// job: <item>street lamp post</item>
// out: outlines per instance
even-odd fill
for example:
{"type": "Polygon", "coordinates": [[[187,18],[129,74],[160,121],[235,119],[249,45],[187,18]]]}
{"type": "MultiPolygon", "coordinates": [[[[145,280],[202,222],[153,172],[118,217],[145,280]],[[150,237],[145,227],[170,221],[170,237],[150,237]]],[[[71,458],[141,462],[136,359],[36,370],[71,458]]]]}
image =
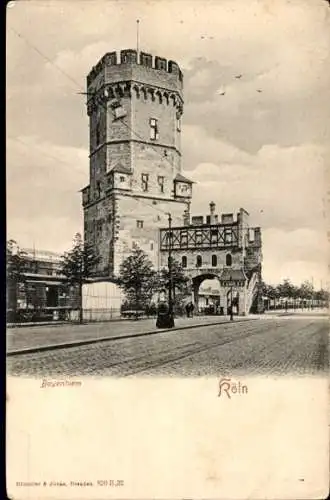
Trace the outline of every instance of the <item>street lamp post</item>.
{"type": "Polygon", "coordinates": [[[233,321],[234,317],[233,319],[233,282],[232,275],[229,277],[231,278],[230,283],[230,297],[231,301],[230,306],[230,321],[233,321]]]}
{"type": "Polygon", "coordinates": [[[172,300],[173,285],[172,259],[172,226],[171,228],[172,218],[170,212],[168,215],[168,235],[167,239],[168,255],[168,303],[166,306],[166,301],[161,301],[158,307],[156,326],[159,328],[174,328],[173,299],[172,300]]]}
{"type": "Polygon", "coordinates": [[[173,286],[172,267],[172,231],[171,227],[172,219],[170,212],[168,215],[168,227],[169,231],[168,246],[168,265],[169,283],[168,304],[169,326],[170,328],[174,326],[173,304],[172,295],[173,286]]]}
{"type": "Polygon", "coordinates": [[[231,284],[231,298],[230,313],[230,321],[233,321],[233,284],[231,284]]]}

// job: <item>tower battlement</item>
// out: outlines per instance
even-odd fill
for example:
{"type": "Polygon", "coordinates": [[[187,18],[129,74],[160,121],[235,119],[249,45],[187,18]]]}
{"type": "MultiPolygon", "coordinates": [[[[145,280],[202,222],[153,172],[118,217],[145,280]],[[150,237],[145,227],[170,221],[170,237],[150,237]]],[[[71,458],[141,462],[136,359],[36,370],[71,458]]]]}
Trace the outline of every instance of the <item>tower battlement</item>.
{"type": "Polygon", "coordinates": [[[163,80],[166,73],[171,76],[171,81],[178,80],[178,86],[182,88],[183,79],[183,75],[179,66],[175,61],[170,60],[141,51],[142,52],[132,49],[125,49],[117,53],[116,51],[106,53],[91,70],[87,77],[87,84],[88,88],[101,74],[105,77],[111,75],[113,73],[117,80],[118,70],[122,72],[127,73],[128,68],[132,69],[132,68],[144,70],[153,70],[158,73],[161,80],[163,80]]]}

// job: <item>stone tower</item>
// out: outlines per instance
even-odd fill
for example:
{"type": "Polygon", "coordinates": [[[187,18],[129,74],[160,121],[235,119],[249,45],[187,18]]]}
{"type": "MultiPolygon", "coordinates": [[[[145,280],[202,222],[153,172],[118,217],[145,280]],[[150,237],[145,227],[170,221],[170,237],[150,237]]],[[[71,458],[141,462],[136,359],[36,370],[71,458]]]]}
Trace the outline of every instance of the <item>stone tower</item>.
{"type": "Polygon", "coordinates": [[[116,52],[106,53],[87,77],[87,107],[90,129],[90,183],[82,191],[84,215],[84,239],[98,252],[100,259],[96,273],[101,276],[116,276],[121,262],[130,252],[134,242],[147,251],[154,265],[158,267],[159,249],[159,228],[167,224],[167,212],[171,213],[174,224],[183,224],[189,210],[193,184],[181,174],[181,119],[183,112],[183,75],[177,63],[142,52],[138,53],[134,50],[122,50],[118,56],[116,52]]]}

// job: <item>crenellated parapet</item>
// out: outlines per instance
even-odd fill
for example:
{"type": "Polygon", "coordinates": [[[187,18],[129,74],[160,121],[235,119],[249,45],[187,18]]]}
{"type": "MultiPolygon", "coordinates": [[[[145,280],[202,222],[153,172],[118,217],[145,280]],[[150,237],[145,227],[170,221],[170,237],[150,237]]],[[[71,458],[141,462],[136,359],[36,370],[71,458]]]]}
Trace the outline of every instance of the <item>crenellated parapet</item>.
{"type": "Polygon", "coordinates": [[[180,93],[162,88],[158,88],[153,85],[128,80],[120,82],[108,83],[103,84],[99,89],[92,91],[88,93],[87,108],[87,112],[89,116],[101,106],[107,107],[108,103],[114,108],[119,105],[120,100],[124,98],[130,99],[133,97],[147,101],[149,100],[170,106],[173,106],[176,110],[177,120],[183,115],[183,100],[180,93]]]}
{"type": "Polygon", "coordinates": [[[98,75],[104,71],[106,67],[110,68],[119,66],[138,65],[150,69],[167,73],[177,77],[181,83],[183,80],[183,76],[179,66],[175,61],[169,60],[143,52],[138,52],[133,49],[126,49],[121,51],[118,55],[116,51],[105,54],[95,66],[91,70],[87,77],[87,86],[89,87],[98,75]]]}

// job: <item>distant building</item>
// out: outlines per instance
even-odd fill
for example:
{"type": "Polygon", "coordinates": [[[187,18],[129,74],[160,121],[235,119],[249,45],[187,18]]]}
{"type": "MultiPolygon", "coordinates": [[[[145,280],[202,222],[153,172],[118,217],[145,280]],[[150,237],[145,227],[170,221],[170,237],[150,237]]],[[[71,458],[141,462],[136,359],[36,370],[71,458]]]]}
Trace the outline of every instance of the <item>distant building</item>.
{"type": "Polygon", "coordinates": [[[201,285],[198,292],[198,312],[202,313],[219,314],[220,312],[220,290],[216,288],[209,287],[203,289],[201,285]]]}
{"type": "MultiPolygon", "coordinates": [[[[18,285],[17,296],[17,310],[21,312],[21,316],[26,320],[74,319],[78,319],[78,298],[77,289],[68,285],[66,277],[61,274],[61,267],[62,255],[53,252],[24,248],[22,250],[26,257],[26,270],[23,274],[24,280],[18,285]]],[[[82,303],[85,319],[99,321],[120,316],[120,307],[123,299],[119,287],[111,281],[103,282],[96,280],[89,280],[90,282],[84,284],[82,290],[82,303]]],[[[10,310],[10,303],[8,309],[10,310]]]]}
{"type": "Polygon", "coordinates": [[[61,255],[57,253],[48,251],[37,250],[29,248],[25,248],[21,250],[26,254],[26,270],[24,273],[24,282],[19,286],[18,303],[18,308],[54,308],[67,305],[69,293],[65,278],[61,273],[61,255]]]}

